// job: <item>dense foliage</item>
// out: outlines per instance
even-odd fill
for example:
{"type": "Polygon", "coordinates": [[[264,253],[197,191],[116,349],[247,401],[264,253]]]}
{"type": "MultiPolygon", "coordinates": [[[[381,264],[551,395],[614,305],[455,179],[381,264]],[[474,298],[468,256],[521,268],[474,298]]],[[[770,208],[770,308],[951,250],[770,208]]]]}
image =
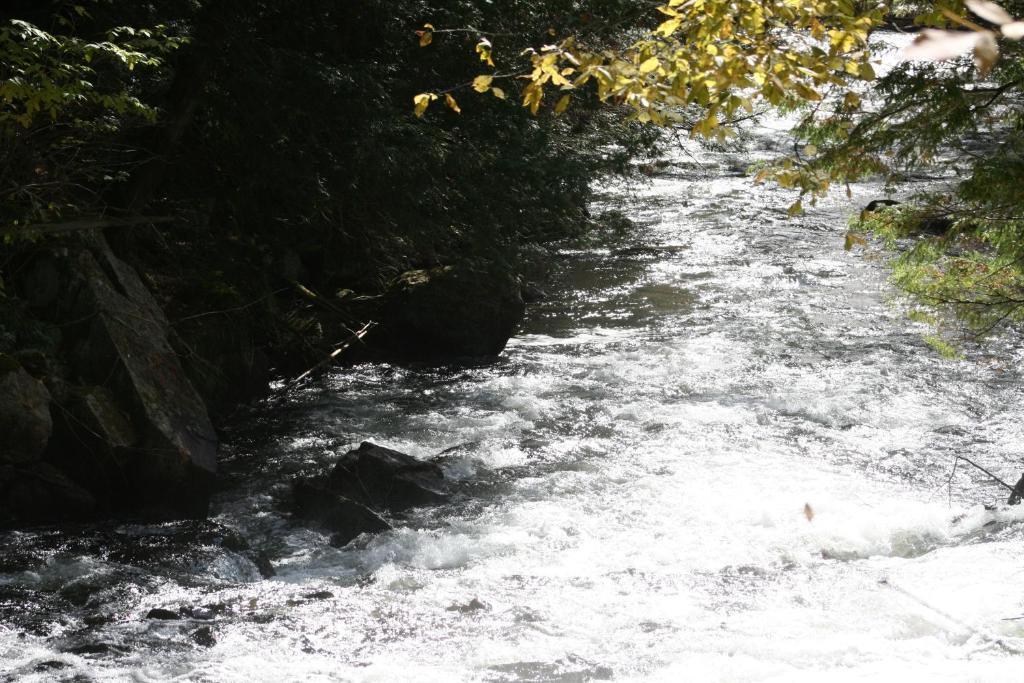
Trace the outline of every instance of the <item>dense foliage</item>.
{"type": "Polygon", "coordinates": [[[652,149],[658,134],[637,125],[624,125],[616,111],[582,109],[566,120],[534,119],[510,102],[495,99],[466,104],[467,114],[416,121],[405,104],[425,81],[449,82],[468,77],[460,40],[438,41],[438,59],[422,61],[414,29],[430,16],[461,25],[486,25],[525,47],[544,35],[550,25],[570,22],[582,12],[625,13],[633,3],[471,2],[434,4],[423,1],[341,3],[313,0],[297,4],[242,0],[136,3],[108,0],[16,4],[3,10],[0,20],[0,185],[4,200],[1,219],[5,236],[33,237],[71,224],[72,219],[161,215],[180,218],[172,237],[231,245],[239,258],[266,260],[292,249],[319,286],[370,289],[408,265],[472,249],[511,259],[521,242],[559,237],[586,228],[590,181],[606,173],[629,171],[628,159],[652,149]]]}
{"type": "MultiPolygon", "coordinates": [[[[807,135],[823,142],[819,157],[807,165],[809,170],[827,178],[848,178],[879,173],[894,183],[915,173],[943,177],[938,189],[916,196],[913,204],[867,214],[854,229],[872,231],[903,251],[895,266],[895,282],[935,310],[919,315],[937,325],[942,333],[935,345],[947,349],[946,343],[985,334],[1006,323],[1024,320],[1024,159],[1024,45],[1017,40],[999,40],[1000,55],[988,64],[968,54],[945,63],[907,62],[885,75],[875,86],[880,105],[848,121],[848,136],[829,135],[836,121],[824,121],[807,127],[807,135]]],[[[961,23],[968,28],[959,36],[988,29],[974,24],[978,20],[997,31],[992,23],[967,14],[961,23]]],[[[1002,3],[1011,16],[1024,16],[1024,2],[1002,3]]]]}
{"type": "MultiPolygon", "coordinates": [[[[201,392],[227,404],[238,388],[222,358],[252,366],[256,348],[283,374],[307,369],[374,314],[365,297],[379,295],[409,269],[463,263],[513,282],[530,245],[583,234],[607,224],[588,213],[592,181],[608,174],[634,174],[632,159],[657,149],[660,132],[626,119],[620,110],[589,105],[557,119],[532,116],[508,98],[465,102],[465,113],[416,119],[407,104],[422,85],[471,79],[475,68],[463,58],[471,37],[460,35],[436,42],[434,60],[423,60],[416,31],[430,16],[457,25],[486,25],[522,49],[544,37],[550,26],[579,22],[585,14],[621,16],[618,26],[587,29],[595,45],[645,19],[627,1],[549,2],[522,0],[498,3],[397,0],[275,2],[268,0],[164,0],[142,4],[125,0],[26,0],[5,4],[0,11],[0,228],[0,315],[12,319],[36,285],[26,276],[34,261],[100,227],[118,255],[139,270],[172,321],[176,346],[201,392]]],[[[66,312],[34,311],[59,323],[66,312]]]]}

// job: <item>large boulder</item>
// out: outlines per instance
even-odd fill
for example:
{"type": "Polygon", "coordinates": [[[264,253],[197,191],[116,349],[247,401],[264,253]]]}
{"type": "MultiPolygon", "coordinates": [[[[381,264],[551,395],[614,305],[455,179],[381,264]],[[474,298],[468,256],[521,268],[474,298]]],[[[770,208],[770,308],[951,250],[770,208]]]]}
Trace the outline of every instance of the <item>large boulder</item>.
{"type": "Polygon", "coordinates": [[[293,486],[293,508],[296,517],[325,528],[333,533],[331,545],[342,546],[364,533],[376,533],[392,529],[391,525],[378,514],[364,505],[339,494],[322,480],[296,481],[293,486]]]}
{"type": "Polygon", "coordinates": [[[462,265],[444,266],[405,272],[395,280],[384,295],[381,315],[382,332],[374,336],[389,350],[412,359],[428,359],[465,356],[494,356],[502,351],[524,315],[525,308],[518,279],[498,268],[489,269],[462,265]]]}
{"type": "Polygon", "coordinates": [[[343,455],[329,475],[330,486],[333,491],[374,509],[396,512],[415,506],[439,504],[447,500],[446,483],[441,469],[433,463],[422,461],[397,451],[365,442],[359,448],[343,455]]]}
{"type": "Polygon", "coordinates": [[[203,402],[186,375],[168,340],[169,325],[162,311],[135,271],[115,256],[101,239],[92,248],[83,250],[76,255],[77,290],[74,307],[79,319],[87,319],[90,324],[73,356],[78,374],[87,381],[108,388],[128,410],[134,428],[127,430],[106,419],[112,414],[105,405],[109,395],[94,394],[84,402],[84,409],[112,427],[110,435],[116,445],[137,442],[123,473],[127,490],[133,498],[128,505],[144,513],[198,516],[205,514],[211,482],[216,469],[217,438],[203,402]]]}
{"type": "Polygon", "coordinates": [[[365,442],[359,448],[344,455],[327,476],[298,480],[292,485],[293,509],[296,518],[310,522],[334,532],[331,544],[344,545],[363,533],[376,533],[393,528],[377,511],[398,512],[411,507],[443,503],[448,499],[446,483],[441,468],[396,451],[365,442]]]}
{"type": "Polygon", "coordinates": [[[0,354],[0,442],[0,463],[22,464],[35,462],[41,459],[51,436],[53,425],[50,409],[51,396],[43,383],[33,378],[11,357],[0,354]]]}

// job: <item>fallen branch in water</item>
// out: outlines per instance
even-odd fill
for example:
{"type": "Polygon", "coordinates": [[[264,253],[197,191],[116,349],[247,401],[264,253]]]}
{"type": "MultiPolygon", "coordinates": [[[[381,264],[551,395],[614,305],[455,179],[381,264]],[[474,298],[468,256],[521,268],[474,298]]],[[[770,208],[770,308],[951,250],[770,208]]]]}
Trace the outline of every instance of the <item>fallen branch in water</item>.
{"type": "Polygon", "coordinates": [[[363,339],[370,330],[378,324],[374,321],[370,321],[359,330],[336,347],[328,357],[294,379],[285,384],[285,388],[291,388],[310,376],[325,366],[331,363],[355,342],[363,339]]]}
{"type": "Polygon", "coordinates": [[[953,468],[947,481],[951,492],[952,481],[955,476],[959,462],[963,461],[974,467],[1011,492],[1007,502],[1008,505],[1018,505],[1024,498],[1024,474],[1016,484],[1012,486],[985,468],[966,457],[961,455],[955,455],[953,468]]]}

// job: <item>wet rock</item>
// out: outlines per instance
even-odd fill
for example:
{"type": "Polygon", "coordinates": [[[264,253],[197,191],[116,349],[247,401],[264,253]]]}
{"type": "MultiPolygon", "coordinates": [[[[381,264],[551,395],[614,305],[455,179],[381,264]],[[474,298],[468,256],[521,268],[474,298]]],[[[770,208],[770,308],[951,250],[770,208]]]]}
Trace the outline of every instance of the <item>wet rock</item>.
{"type": "Polygon", "coordinates": [[[297,481],[293,487],[293,498],[295,517],[315,523],[334,533],[331,543],[336,546],[342,546],[364,533],[378,533],[392,528],[389,523],[372,510],[360,503],[349,499],[328,488],[325,483],[314,481],[297,481]]]}
{"type": "Polygon", "coordinates": [[[262,578],[267,579],[272,578],[276,576],[276,571],[272,563],[270,556],[265,552],[261,551],[256,556],[253,561],[262,578]]]}
{"type": "Polygon", "coordinates": [[[216,618],[219,610],[215,607],[195,607],[187,606],[181,608],[179,612],[184,617],[201,621],[210,621],[216,618]]]}
{"type": "Polygon", "coordinates": [[[208,520],[184,520],[156,525],[129,526],[120,528],[117,533],[106,536],[103,541],[103,551],[112,561],[159,572],[193,570],[205,563],[216,563],[236,557],[236,549],[244,550],[247,546],[244,539],[233,529],[208,520]]]}
{"type": "Polygon", "coordinates": [[[918,227],[919,232],[928,235],[939,236],[946,235],[952,228],[955,221],[947,216],[927,216],[922,219],[918,227]]]}
{"type": "Polygon", "coordinates": [[[198,645],[205,647],[212,647],[217,644],[212,628],[208,626],[204,626],[197,629],[190,634],[190,639],[198,645]]]}
{"type": "Polygon", "coordinates": [[[148,611],[144,619],[151,620],[177,620],[181,618],[179,612],[170,610],[163,608],[154,608],[148,611]]]}
{"type": "Polygon", "coordinates": [[[43,383],[33,378],[12,357],[0,355],[0,453],[0,463],[20,464],[31,463],[40,460],[51,436],[53,425],[50,409],[50,395],[43,383]]]}
{"type": "Polygon", "coordinates": [[[494,356],[502,351],[524,315],[525,307],[517,279],[495,267],[489,270],[462,265],[458,267],[446,266],[410,271],[402,274],[385,293],[381,310],[382,331],[375,336],[386,349],[409,358],[424,359],[465,356],[494,356]]]}
{"type": "Polygon", "coordinates": [[[119,648],[108,643],[98,642],[79,645],[71,648],[66,651],[72,654],[80,655],[101,654],[105,654],[119,651],[123,651],[123,648],[119,648]]]}
{"type": "Polygon", "coordinates": [[[866,205],[865,206],[862,211],[861,215],[862,219],[866,213],[879,211],[879,210],[902,204],[898,201],[889,199],[879,199],[877,200],[873,200],[866,205]]]}
{"type": "Polygon", "coordinates": [[[473,598],[468,603],[462,604],[456,603],[446,608],[446,611],[459,612],[465,614],[490,609],[488,605],[477,598],[473,598]]]}
{"type": "Polygon", "coordinates": [[[335,597],[333,593],[329,591],[323,590],[325,591],[318,591],[306,594],[303,596],[305,600],[318,601],[332,599],[335,597]]]}
{"type": "Polygon", "coordinates": [[[331,490],[371,508],[396,512],[415,506],[439,504],[447,501],[446,484],[442,470],[435,464],[423,461],[397,451],[364,441],[359,448],[343,455],[331,472],[329,478],[331,490]]]}
{"type": "Polygon", "coordinates": [[[65,661],[53,659],[54,660],[47,660],[40,662],[34,666],[34,671],[38,673],[48,673],[53,671],[73,667],[71,663],[65,661]]]}
{"type": "MultiPolygon", "coordinates": [[[[936,236],[943,236],[952,228],[955,221],[947,215],[926,215],[921,217],[913,233],[936,236]]],[[[890,207],[900,205],[899,201],[887,199],[882,199],[869,202],[860,213],[861,220],[865,219],[869,213],[875,212],[890,207]]]]}
{"type": "Polygon", "coordinates": [[[66,519],[87,520],[98,510],[96,500],[92,494],[76,483],[61,471],[46,463],[34,463],[21,466],[0,466],[0,524],[57,522],[66,519]]]}
{"type": "Polygon", "coordinates": [[[101,241],[93,251],[84,250],[77,255],[76,270],[78,277],[75,313],[90,320],[85,343],[80,345],[75,354],[79,374],[129,399],[140,441],[125,472],[129,491],[135,495],[135,507],[157,514],[170,513],[197,516],[205,514],[211,480],[216,470],[217,439],[203,403],[184,372],[167,338],[169,326],[163,313],[134,270],[115,257],[101,241]]]}

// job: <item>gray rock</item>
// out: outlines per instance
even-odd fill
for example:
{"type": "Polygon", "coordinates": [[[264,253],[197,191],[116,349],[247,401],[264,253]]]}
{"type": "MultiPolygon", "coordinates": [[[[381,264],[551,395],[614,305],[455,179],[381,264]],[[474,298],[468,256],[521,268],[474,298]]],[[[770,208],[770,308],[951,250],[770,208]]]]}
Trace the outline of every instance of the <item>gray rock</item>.
{"type": "Polygon", "coordinates": [[[376,513],[365,506],[336,493],[321,482],[314,481],[297,481],[293,486],[293,500],[295,516],[300,519],[313,522],[333,532],[332,545],[342,546],[364,533],[374,533],[390,530],[392,526],[376,513]]]}
{"type": "Polygon", "coordinates": [[[374,509],[396,512],[415,506],[440,504],[447,501],[446,483],[441,469],[436,465],[390,449],[364,441],[359,448],[343,455],[331,472],[329,478],[331,490],[374,509]]]}
{"type": "Polygon", "coordinates": [[[0,466],[0,517],[5,522],[33,523],[54,522],[70,519],[81,521],[89,518],[97,510],[96,501],[90,493],[67,477],[63,472],[45,463],[34,463],[26,466],[0,466]]]}
{"type": "MultiPolygon", "coordinates": [[[[205,509],[210,481],[216,470],[217,438],[202,400],[188,379],[167,338],[169,326],[161,309],[135,272],[111,253],[104,243],[99,241],[96,254],[85,249],[77,255],[78,288],[76,306],[80,315],[92,316],[87,338],[76,354],[78,374],[128,400],[139,442],[127,474],[132,489],[145,509],[202,515],[205,509]]],[[[115,439],[130,440],[127,431],[117,427],[115,439]]]]}
{"type": "Polygon", "coordinates": [[[182,617],[178,612],[162,608],[153,608],[147,612],[144,618],[150,620],[178,620],[182,617]]]}
{"type": "Polygon", "coordinates": [[[22,464],[35,462],[41,459],[49,441],[53,428],[50,406],[51,397],[43,383],[33,378],[15,361],[9,357],[0,355],[0,435],[4,435],[0,443],[0,463],[22,464]]]}
{"type": "Polygon", "coordinates": [[[95,443],[90,444],[125,464],[128,450],[137,443],[138,437],[129,417],[118,404],[111,391],[101,386],[86,386],[73,389],[70,410],[74,418],[73,423],[77,437],[95,443]]]}
{"type": "Polygon", "coordinates": [[[497,268],[488,271],[467,266],[446,266],[405,272],[389,288],[383,298],[381,317],[383,333],[376,335],[388,349],[406,357],[420,359],[466,356],[494,356],[502,351],[524,315],[525,307],[517,279],[497,268]]]}

